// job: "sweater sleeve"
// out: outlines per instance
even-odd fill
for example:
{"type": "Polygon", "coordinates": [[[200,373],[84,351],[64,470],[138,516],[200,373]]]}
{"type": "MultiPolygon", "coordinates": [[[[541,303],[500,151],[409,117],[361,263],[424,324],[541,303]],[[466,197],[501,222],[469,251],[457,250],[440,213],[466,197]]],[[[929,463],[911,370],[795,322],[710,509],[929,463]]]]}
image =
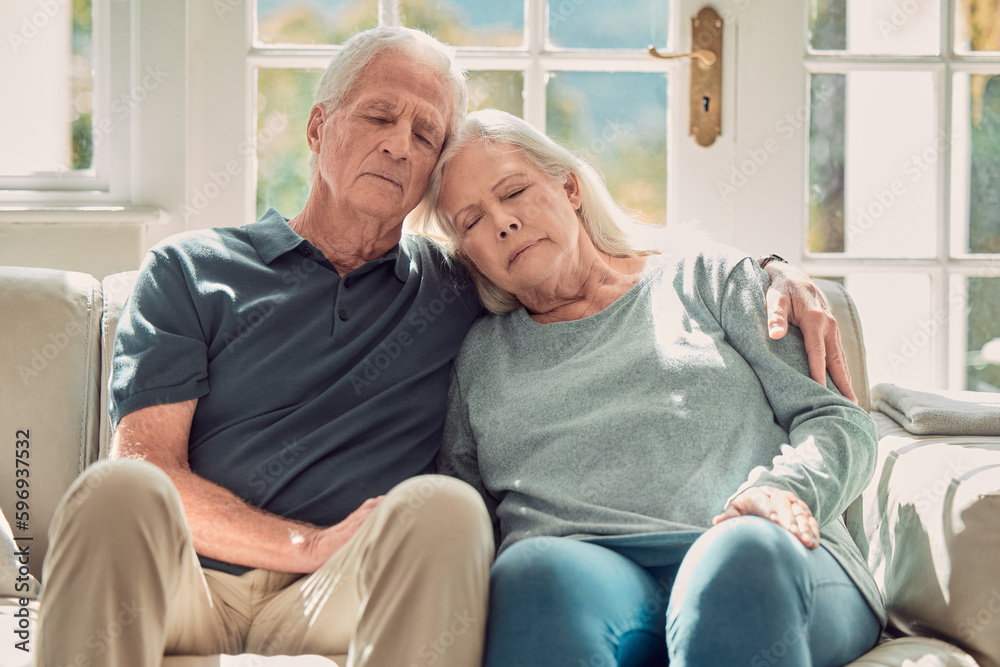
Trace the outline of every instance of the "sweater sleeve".
{"type": "Polygon", "coordinates": [[[877,432],[874,422],[865,411],[836,392],[810,379],[801,331],[791,325],[784,339],[770,340],[767,330],[764,294],[768,284],[768,277],[749,257],[736,264],[729,274],[722,291],[721,323],[729,342],[746,360],[754,370],[772,407],[776,420],[788,433],[788,439],[770,465],[756,467],[732,497],[750,487],[771,486],[793,492],[810,507],[820,526],[836,519],[861,492],[873,475],[877,446],[877,432]]]}
{"type": "Polygon", "coordinates": [[[486,488],[479,469],[477,446],[468,415],[468,406],[463,397],[457,371],[453,364],[448,395],[448,404],[441,447],[436,458],[436,468],[439,473],[457,478],[469,484],[479,492],[484,501],[493,525],[495,543],[498,547],[501,543],[500,527],[497,512],[498,501],[486,488]]]}

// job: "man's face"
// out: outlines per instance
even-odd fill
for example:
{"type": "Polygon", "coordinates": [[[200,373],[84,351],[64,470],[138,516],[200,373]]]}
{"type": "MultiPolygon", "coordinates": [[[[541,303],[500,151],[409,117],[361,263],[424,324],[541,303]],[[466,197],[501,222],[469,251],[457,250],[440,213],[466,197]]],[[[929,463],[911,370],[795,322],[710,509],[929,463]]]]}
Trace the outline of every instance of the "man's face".
{"type": "Polygon", "coordinates": [[[451,93],[446,83],[426,66],[413,62],[404,55],[387,54],[377,57],[361,75],[348,99],[336,111],[328,112],[320,105],[314,106],[309,120],[308,137],[311,150],[320,156],[314,189],[319,188],[321,200],[342,215],[355,215],[362,219],[375,219],[388,226],[398,225],[420,200],[441,151],[447,127],[451,93]]]}

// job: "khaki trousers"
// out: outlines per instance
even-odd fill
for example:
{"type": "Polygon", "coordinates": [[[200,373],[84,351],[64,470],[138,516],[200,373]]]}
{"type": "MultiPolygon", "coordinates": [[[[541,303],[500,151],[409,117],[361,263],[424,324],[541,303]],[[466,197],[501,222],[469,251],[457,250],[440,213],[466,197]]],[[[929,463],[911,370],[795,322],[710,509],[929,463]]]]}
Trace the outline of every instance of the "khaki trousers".
{"type": "Polygon", "coordinates": [[[192,545],[180,498],[168,476],[154,465],[129,459],[93,465],[69,488],[50,527],[50,546],[44,567],[36,667],[159,667],[164,654],[348,655],[348,665],[390,667],[479,667],[482,655],[493,539],[488,515],[478,492],[458,480],[436,475],[416,477],[393,488],[349,542],[315,573],[306,576],[255,569],[239,576],[201,568],[192,545]]]}

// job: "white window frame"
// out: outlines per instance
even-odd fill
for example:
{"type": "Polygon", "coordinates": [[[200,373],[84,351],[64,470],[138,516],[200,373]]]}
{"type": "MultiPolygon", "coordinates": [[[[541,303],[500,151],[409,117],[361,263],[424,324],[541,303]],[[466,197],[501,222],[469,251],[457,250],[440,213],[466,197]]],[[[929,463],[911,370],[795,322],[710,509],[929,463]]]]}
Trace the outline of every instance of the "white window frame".
{"type": "MultiPolygon", "coordinates": [[[[61,172],[53,171],[21,176],[0,175],[0,201],[57,201],[69,197],[87,200],[100,198],[103,194],[122,190],[122,179],[114,180],[115,175],[123,172],[112,168],[115,142],[124,143],[130,138],[119,132],[117,137],[109,135],[109,141],[95,142],[91,168],[61,172]]],[[[93,108],[92,119],[96,137],[98,127],[107,127],[110,120],[110,107],[113,73],[118,73],[121,67],[112,67],[110,53],[128,46],[130,40],[128,30],[121,32],[112,29],[112,24],[123,9],[120,4],[114,5],[108,0],[92,0],[93,15],[92,30],[92,55],[94,70],[93,108]]],[[[10,57],[6,48],[3,55],[10,57]]],[[[45,15],[40,10],[36,14],[45,15]]]]}
{"type": "Polygon", "coordinates": [[[95,142],[92,169],[63,173],[45,173],[28,176],[0,176],[0,205],[9,208],[16,204],[41,207],[55,205],[134,204],[141,201],[155,205],[158,200],[169,200],[170,185],[176,179],[169,174],[183,168],[183,155],[175,152],[184,146],[184,123],[163,122],[170,118],[183,119],[185,108],[184,3],[157,3],[150,0],[93,0],[93,35],[94,89],[93,118],[95,137],[100,134],[100,142],[95,142]],[[166,77],[152,77],[150,71],[171,73],[166,77]]]}
{"type": "MultiPolygon", "coordinates": [[[[525,73],[525,117],[543,129],[545,105],[540,96],[546,67],[608,70],[608,62],[630,68],[669,72],[667,217],[672,225],[695,221],[715,236],[754,255],[781,254],[813,275],[842,276],[871,271],[926,273],[933,284],[932,313],[948,307],[952,276],[977,275],[986,266],[997,266],[1000,256],[966,256],[952,252],[950,175],[951,151],[939,161],[938,252],[930,259],[854,259],[835,254],[807,253],[804,246],[808,221],[808,116],[789,138],[776,133],[775,121],[808,108],[809,73],[842,66],[919,68],[934,67],[944,72],[939,124],[951,126],[951,71],[998,71],[995,55],[950,56],[954,41],[953,0],[944,2],[940,58],[850,57],[833,62],[830,56],[807,52],[808,3],[783,3],[780,9],[772,3],[732,0],[713,3],[725,20],[723,55],[723,134],[709,149],[698,147],[687,135],[687,60],[659,63],[632,55],[602,54],[598,64],[589,54],[548,54],[534,25],[543,25],[545,10],[543,0],[528,0],[528,53],[499,53],[460,49],[460,62],[469,69],[523,69],[525,73]],[[731,197],[720,197],[719,184],[728,182],[736,166],[771,140],[778,144],[752,178],[731,197]]],[[[251,99],[255,66],[324,68],[337,48],[253,49],[250,10],[242,0],[216,0],[188,5],[189,68],[187,157],[184,193],[173,212],[176,229],[245,224],[255,218],[255,160],[242,161],[239,147],[255,140],[256,119],[251,99]],[[227,188],[220,188],[197,214],[183,219],[181,209],[207,188],[233,158],[240,160],[240,173],[227,188]]],[[[932,388],[964,389],[965,319],[949,316],[949,323],[933,338],[932,388]]],[[[676,0],[668,49],[676,53],[690,46],[690,18],[706,3],[693,0],[676,0]]]]}
{"type": "MultiPolygon", "coordinates": [[[[252,0],[217,0],[191,7],[192,62],[212,62],[211,68],[193,68],[191,83],[189,181],[187,200],[182,212],[186,228],[245,224],[256,215],[256,162],[244,162],[237,148],[255,140],[254,70],[259,67],[324,69],[340,47],[334,46],[255,47],[252,0]],[[211,186],[213,173],[218,175],[232,158],[239,161],[238,185],[219,190],[211,186]],[[243,33],[237,32],[237,19],[242,11],[245,22],[243,33]],[[233,53],[246,54],[240,64],[233,53]],[[206,197],[206,186],[214,197],[206,197]]],[[[732,153],[732,141],[720,141],[706,152],[687,138],[687,100],[688,60],[655,60],[643,50],[608,50],[548,49],[545,43],[547,17],[545,0],[525,0],[526,41],[522,48],[486,48],[458,47],[458,64],[469,70],[519,70],[524,74],[524,118],[544,132],[546,72],[550,70],[660,72],[668,75],[667,163],[667,219],[719,219],[714,206],[707,210],[703,203],[687,207],[678,193],[694,191],[714,192],[711,182],[696,178],[694,166],[717,162],[732,153]]],[[[681,0],[673,5],[667,50],[678,52],[690,48],[690,18],[704,2],[681,0]]],[[[393,23],[398,13],[398,1],[381,0],[379,5],[383,23],[393,23]]],[[[731,86],[734,79],[732,59],[725,63],[724,84],[731,86]]],[[[732,109],[723,109],[725,127],[733,125],[732,109]]],[[[727,24],[726,33],[732,47],[735,27],[727,24]]],[[[729,6],[733,0],[723,0],[722,5],[729,6]]]]}
{"type": "MultiPolygon", "coordinates": [[[[761,253],[776,252],[804,268],[811,275],[850,277],[852,273],[925,273],[931,281],[931,316],[944,322],[931,337],[931,389],[965,390],[966,317],[962,304],[965,296],[957,281],[970,276],[1000,276],[1000,254],[970,254],[957,250],[963,238],[960,228],[967,228],[967,211],[955,197],[952,179],[953,145],[961,149],[961,135],[945,149],[937,165],[936,255],[931,258],[851,258],[838,253],[813,253],[806,250],[805,243],[808,220],[808,117],[803,129],[782,144],[766,166],[737,193],[736,217],[741,223],[730,238],[737,247],[761,253]]],[[[744,156],[774,134],[774,120],[796,109],[808,108],[808,79],[812,73],[878,69],[884,71],[933,71],[939,80],[937,117],[940,131],[950,135],[952,124],[953,73],[1000,73],[1000,54],[954,54],[956,0],[941,0],[940,56],[859,56],[808,52],[808,3],[796,3],[785,12],[765,11],[743,0],[746,10],[740,13],[740,43],[737,156],[744,156]],[[770,50],[770,57],[762,63],[758,54],[770,50]]],[[[884,295],[887,307],[892,305],[893,295],[884,295]]]]}

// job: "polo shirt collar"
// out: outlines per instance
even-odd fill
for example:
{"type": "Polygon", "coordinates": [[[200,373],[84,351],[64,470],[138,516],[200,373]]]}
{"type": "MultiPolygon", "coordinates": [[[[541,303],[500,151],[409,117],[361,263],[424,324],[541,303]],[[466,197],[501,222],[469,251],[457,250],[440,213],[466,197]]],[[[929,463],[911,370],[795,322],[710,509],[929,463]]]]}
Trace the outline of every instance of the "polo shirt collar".
{"type": "MultiPolygon", "coordinates": [[[[247,226],[248,233],[261,260],[268,265],[283,254],[296,249],[307,241],[290,228],[286,219],[272,207],[255,223],[247,226]]],[[[398,280],[404,282],[409,278],[411,261],[409,246],[405,234],[403,240],[381,257],[371,261],[369,264],[378,264],[388,261],[394,261],[394,272],[398,280]]]]}
{"type": "Polygon", "coordinates": [[[357,269],[358,275],[366,273],[385,263],[393,262],[393,267],[394,273],[398,280],[405,283],[410,274],[411,268],[411,249],[405,235],[404,235],[400,242],[382,256],[371,260],[357,269]]]}
{"type": "Polygon", "coordinates": [[[269,265],[277,258],[286,253],[299,247],[305,240],[289,227],[286,219],[272,207],[255,223],[247,226],[247,231],[256,250],[262,261],[269,265]]]}
{"type": "Polygon", "coordinates": [[[394,271],[397,278],[400,282],[406,282],[410,274],[411,264],[411,252],[406,234],[404,234],[399,243],[395,246],[384,256],[387,259],[395,259],[394,271]]]}

